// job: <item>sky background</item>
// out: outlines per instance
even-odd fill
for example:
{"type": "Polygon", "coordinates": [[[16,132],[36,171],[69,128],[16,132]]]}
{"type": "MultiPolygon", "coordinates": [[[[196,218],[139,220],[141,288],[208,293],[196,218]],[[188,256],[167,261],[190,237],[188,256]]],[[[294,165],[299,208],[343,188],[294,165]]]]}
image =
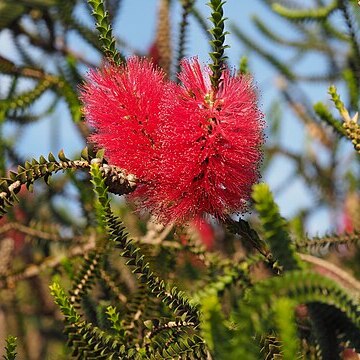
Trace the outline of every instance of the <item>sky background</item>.
{"type": "MultiPolygon", "coordinates": [[[[38,157],[51,151],[57,153],[62,147],[65,153],[72,156],[84,147],[72,124],[65,104],[61,104],[57,111],[42,121],[33,125],[28,125],[26,131],[17,138],[18,149],[25,158],[38,157]],[[50,137],[44,135],[51,133],[50,137]]],[[[158,6],[158,0],[123,0],[121,4],[122,8],[114,26],[114,33],[123,39],[141,54],[146,54],[154,40],[156,28],[156,17],[158,6]]],[[[274,51],[274,45],[266,42],[261,34],[257,32],[252,22],[252,16],[257,15],[269,24],[273,24],[273,30],[287,38],[295,40],[298,35],[283,21],[271,13],[263,2],[254,0],[250,1],[228,0],[224,7],[224,11],[228,19],[226,24],[235,23],[255,41],[260,43],[266,49],[274,51]]],[[[277,77],[274,70],[256,55],[248,51],[233,35],[229,35],[225,41],[230,47],[227,51],[230,65],[236,68],[242,55],[249,56],[249,66],[258,86],[260,95],[260,105],[266,116],[271,105],[279,95],[275,85],[277,77]]],[[[302,181],[299,179],[294,181],[281,193],[275,195],[284,216],[292,216],[298,209],[310,206],[314,200],[310,195],[302,181]]],[[[297,121],[290,111],[285,109],[281,133],[281,141],[288,149],[297,151],[303,149],[305,141],[303,130],[303,125],[297,121]]],[[[194,20],[190,18],[190,23],[186,56],[198,56],[204,63],[209,62],[209,46],[203,31],[194,20]]],[[[272,189],[278,189],[291,171],[293,165],[280,157],[274,163],[270,170],[263,175],[263,180],[268,181],[272,189]]],[[[74,51],[82,54],[93,62],[97,62],[100,58],[98,53],[80,39],[76,33],[71,33],[69,37],[69,45],[74,51]]],[[[311,234],[321,233],[331,229],[331,220],[327,211],[318,211],[308,224],[308,229],[311,234]]],[[[299,73],[320,72],[323,66],[320,58],[315,56],[307,56],[298,66],[299,73]]],[[[1,31],[0,36],[0,54],[16,61],[16,52],[12,45],[11,39],[7,31],[1,31]]],[[[328,98],[326,84],[314,84],[303,87],[314,103],[328,98]]],[[[174,45],[177,40],[177,31],[181,13],[179,3],[175,2],[171,17],[174,45]]],[[[89,15],[85,1],[76,11],[79,18],[87,25],[93,26],[93,20],[89,15]]],[[[293,54],[287,50],[278,46],[275,51],[277,56],[291,62],[293,54]]],[[[205,17],[210,16],[210,8],[205,5],[207,1],[197,0],[196,5],[205,17]]],[[[5,78],[0,81],[0,90],[2,94],[8,84],[5,78]]],[[[50,96],[46,96],[36,104],[41,109],[41,102],[46,102],[50,100],[50,96]]],[[[13,130],[10,125],[6,130],[10,136],[14,136],[13,130]]],[[[24,81],[23,88],[31,87],[31,82],[24,81]]],[[[39,62],[49,61],[37,54],[39,62]]],[[[302,5],[310,1],[301,1],[302,5]]]]}

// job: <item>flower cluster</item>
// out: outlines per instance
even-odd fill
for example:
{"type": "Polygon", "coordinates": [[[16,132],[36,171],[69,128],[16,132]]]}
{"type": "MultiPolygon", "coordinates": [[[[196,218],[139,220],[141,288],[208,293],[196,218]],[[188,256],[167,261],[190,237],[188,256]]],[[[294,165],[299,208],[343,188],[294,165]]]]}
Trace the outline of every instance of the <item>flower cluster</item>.
{"type": "Polygon", "coordinates": [[[133,57],[128,60],[127,64],[119,67],[108,65],[101,70],[91,72],[82,92],[82,98],[85,105],[85,116],[96,132],[91,139],[100,147],[105,148],[107,157],[110,162],[136,175],[141,182],[133,196],[143,208],[147,209],[161,221],[185,222],[207,213],[219,218],[225,218],[229,213],[245,211],[252,185],[258,180],[259,174],[258,170],[262,155],[261,148],[263,140],[263,116],[257,106],[256,91],[249,76],[233,76],[229,70],[225,69],[218,89],[214,91],[210,80],[211,70],[207,67],[201,67],[197,59],[183,60],[179,76],[180,84],[165,80],[165,74],[146,60],[133,57]]]}

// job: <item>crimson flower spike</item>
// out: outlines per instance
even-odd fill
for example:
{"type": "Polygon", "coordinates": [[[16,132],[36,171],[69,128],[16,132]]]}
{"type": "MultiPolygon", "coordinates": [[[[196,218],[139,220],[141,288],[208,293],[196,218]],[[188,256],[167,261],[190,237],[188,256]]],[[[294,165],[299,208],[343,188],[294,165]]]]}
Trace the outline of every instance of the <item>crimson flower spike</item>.
{"type": "Polygon", "coordinates": [[[263,116],[258,108],[255,88],[249,76],[235,76],[227,69],[223,70],[220,84],[215,97],[211,79],[212,70],[208,67],[202,67],[197,59],[182,60],[179,78],[181,85],[164,79],[164,73],[145,60],[134,57],[129,59],[127,65],[107,65],[104,69],[90,73],[88,83],[83,87],[82,96],[85,106],[85,114],[89,123],[95,128],[96,132],[91,138],[100,147],[104,147],[108,161],[136,175],[141,183],[132,195],[140,210],[148,211],[162,222],[184,223],[208,214],[224,220],[230,213],[245,211],[252,185],[259,179],[259,167],[262,157],[261,146],[263,142],[263,116]]]}

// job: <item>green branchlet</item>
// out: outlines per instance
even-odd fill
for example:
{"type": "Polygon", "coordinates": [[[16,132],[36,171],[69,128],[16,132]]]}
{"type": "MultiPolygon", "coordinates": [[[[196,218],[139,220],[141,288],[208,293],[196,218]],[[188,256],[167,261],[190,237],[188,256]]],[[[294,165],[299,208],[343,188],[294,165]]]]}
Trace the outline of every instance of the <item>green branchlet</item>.
{"type": "Polygon", "coordinates": [[[93,358],[105,360],[119,358],[131,358],[134,354],[134,349],[130,346],[126,347],[119,342],[117,338],[112,336],[90,323],[81,320],[81,316],[77,312],[71,301],[59,284],[53,283],[50,287],[51,293],[55,299],[55,303],[59,306],[61,311],[65,318],[65,332],[68,338],[68,344],[73,350],[73,356],[80,358],[93,358]],[[126,357],[124,354],[126,351],[126,357]]]}
{"type": "Polygon", "coordinates": [[[55,303],[59,306],[62,313],[64,315],[67,322],[72,324],[80,321],[80,316],[76,311],[65,292],[58,283],[53,283],[50,287],[50,289],[51,293],[55,300],[55,303]]]}
{"type": "Polygon", "coordinates": [[[297,329],[295,319],[295,303],[290,299],[285,297],[281,297],[274,302],[274,311],[275,315],[274,318],[276,326],[282,346],[282,360],[292,360],[296,359],[300,349],[299,344],[297,333],[297,329]]]}
{"type": "Polygon", "coordinates": [[[49,154],[47,160],[44,156],[40,156],[39,160],[34,159],[25,162],[23,166],[19,165],[16,172],[10,170],[8,178],[0,178],[0,217],[7,212],[7,208],[11,206],[18,200],[16,195],[20,190],[22,185],[26,185],[29,190],[32,190],[35,181],[42,178],[47,183],[52,175],[60,171],[71,170],[80,170],[89,169],[91,162],[96,161],[101,163],[100,168],[106,180],[106,184],[113,193],[124,194],[132,191],[136,185],[134,181],[135,178],[132,174],[128,175],[116,167],[105,164],[103,158],[103,151],[99,150],[96,154],[91,154],[86,147],[82,152],[80,160],[71,160],[67,158],[62,150],[58,153],[58,161],[52,153],[49,154]]]}
{"type": "Polygon", "coordinates": [[[203,300],[202,309],[202,325],[201,329],[202,335],[208,346],[216,358],[220,358],[228,353],[228,347],[232,337],[234,336],[233,332],[225,325],[226,323],[225,317],[222,310],[220,300],[217,295],[212,295],[203,300]]]}
{"type": "Polygon", "coordinates": [[[118,65],[124,61],[123,57],[116,48],[116,41],[112,34],[112,28],[108,17],[108,13],[105,9],[103,0],[88,0],[88,2],[93,9],[92,14],[96,21],[96,27],[99,33],[99,38],[102,45],[105,56],[118,65]]]}
{"type": "Polygon", "coordinates": [[[210,77],[211,79],[212,86],[215,92],[217,90],[221,81],[221,75],[225,64],[224,64],[226,57],[224,54],[224,50],[230,46],[224,45],[225,37],[228,33],[224,31],[224,23],[227,18],[224,17],[223,8],[225,1],[219,0],[212,0],[207,4],[212,10],[211,17],[209,18],[213,25],[212,29],[209,30],[212,36],[212,40],[210,42],[213,51],[209,54],[212,60],[212,64],[210,66],[212,73],[210,77]]]}
{"type": "Polygon", "coordinates": [[[246,56],[242,56],[239,63],[239,69],[238,74],[241,75],[245,75],[249,73],[248,62],[248,58],[246,56]]]}
{"type": "Polygon", "coordinates": [[[6,341],[5,350],[5,354],[3,355],[3,359],[6,360],[15,360],[17,355],[16,350],[17,345],[16,344],[17,338],[13,336],[8,336],[5,341],[6,341]]]}
{"type": "Polygon", "coordinates": [[[256,334],[255,336],[255,340],[259,343],[261,348],[260,351],[261,354],[263,359],[267,359],[278,360],[282,359],[282,345],[275,331],[272,331],[268,334],[256,334]]]}
{"type": "Polygon", "coordinates": [[[99,268],[101,264],[101,260],[103,257],[103,249],[100,249],[97,245],[98,249],[95,251],[93,251],[86,255],[82,265],[73,280],[72,288],[69,292],[71,296],[70,295],[70,300],[71,304],[76,305],[80,304],[83,297],[87,294],[94,284],[97,278],[99,278],[99,268]]]}
{"type": "MultiPolygon", "coordinates": [[[[247,305],[243,303],[239,307],[239,314],[235,315],[238,326],[229,358],[240,359],[254,360],[258,359],[259,350],[253,340],[253,334],[258,333],[262,334],[267,333],[272,330],[278,314],[278,309],[282,301],[286,301],[287,310],[301,304],[321,303],[321,305],[333,307],[334,312],[340,313],[343,319],[347,319],[354,324],[360,324],[359,309],[357,302],[344,290],[331,280],[316,273],[302,270],[297,270],[284,273],[281,277],[274,277],[258,283],[252,288],[247,305]]],[[[289,350],[287,359],[296,359],[290,356],[290,350],[293,357],[296,346],[294,343],[289,350]]],[[[332,330],[335,335],[339,330],[335,322],[332,330]]],[[[286,328],[288,325],[276,323],[281,328],[286,328]]],[[[294,327],[289,331],[294,333],[294,327]]]]}
{"type": "Polygon", "coordinates": [[[74,122],[80,121],[81,117],[80,102],[78,98],[78,95],[72,86],[64,77],[45,73],[44,71],[37,68],[27,66],[25,67],[17,66],[12,62],[0,56],[0,70],[6,74],[24,77],[34,79],[38,81],[34,88],[30,90],[16,95],[10,92],[8,98],[5,100],[0,101],[0,110],[6,112],[11,111],[12,113],[15,111],[23,110],[31,105],[44,93],[48,90],[52,90],[56,92],[66,100],[74,122]]]}
{"type": "MultiPolygon", "coordinates": [[[[338,0],[338,6],[342,13],[348,30],[348,34],[350,43],[352,48],[351,60],[352,66],[354,70],[353,75],[356,79],[357,87],[359,87],[360,79],[360,46],[357,35],[358,29],[358,24],[353,18],[350,10],[349,9],[350,5],[350,1],[338,0]]],[[[358,99],[356,99],[357,104],[358,99]]]]}
{"type": "Polygon", "coordinates": [[[78,93],[74,90],[70,83],[66,81],[63,77],[59,77],[59,79],[57,85],[54,90],[57,91],[58,94],[63,97],[67,104],[72,118],[75,123],[79,123],[82,118],[82,110],[81,112],[82,105],[79,99],[78,93]]]}
{"type": "Polygon", "coordinates": [[[124,337],[125,335],[125,331],[122,325],[121,324],[120,316],[116,308],[112,306],[108,306],[106,312],[106,313],[108,316],[108,320],[110,321],[112,329],[116,332],[116,335],[120,337],[124,337]]]}
{"type": "Polygon", "coordinates": [[[318,102],[313,105],[314,112],[318,115],[320,119],[330,126],[338,135],[342,136],[346,136],[346,134],[343,128],[341,123],[336,119],[333,116],[324,103],[320,102],[318,102]]]}
{"type": "Polygon", "coordinates": [[[336,87],[332,85],[329,88],[329,93],[331,96],[333,103],[334,101],[335,106],[344,120],[343,127],[345,131],[346,136],[350,139],[353,144],[356,151],[360,153],[360,126],[358,123],[358,113],[351,117],[347,109],[341,99],[337,91],[336,87]]]}
{"type": "Polygon", "coordinates": [[[108,197],[107,191],[108,189],[105,183],[105,179],[102,174],[100,168],[100,162],[95,162],[90,165],[91,184],[93,184],[95,193],[97,198],[94,205],[96,216],[98,223],[98,229],[99,233],[102,233],[106,227],[106,225],[103,220],[104,216],[103,209],[109,206],[110,201],[108,197]]]}
{"type": "Polygon", "coordinates": [[[348,246],[360,243],[360,231],[355,230],[351,233],[333,234],[329,234],[322,237],[306,238],[300,240],[295,243],[296,247],[298,251],[305,252],[315,253],[320,253],[334,249],[336,250],[341,249],[342,246],[348,246]]]}
{"type": "Polygon", "coordinates": [[[194,293],[192,297],[192,302],[199,303],[202,307],[205,301],[206,302],[208,298],[215,296],[219,298],[224,293],[226,289],[229,289],[235,286],[245,289],[251,286],[250,276],[249,272],[252,261],[246,262],[245,261],[231,267],[229,266],[224,268],[222,275],[217,276],[215,280],[207,284],[207,286],[194,293]]]}
{"type": "Polygon", "coordinates": [[[10,97],[8,99],[0,101],[0,110],[7,112],[16,113],[24,110],[32,105],[37,100],[48,90],[52,90],[58,93],[58,95],[62,96],[67,103],[74,122],[80,121],[81,117],[81,107],[78,95],[67,81],[63,77],[47,74],[48,75],[43,75],[33,89],[21,93],[10,97]]]}
{"type": "Polygon", "coordinates": [[[254,186],[252,196],[255,202],[255,207],[258,212],[264,231],[264,235],[269,245],[273,256],[285,270],[294,270],[302,267],[301,262],[295,251],[294,245],[290,237],[287,224],[284,218],[280,215],[278,206],[274,201],[272,194],[267,184],[262,183],[254,186]]]}
{"type": "Polygon", "coordinates": [[[316,8],[308,9],[290,9],[278,3],[274,3],[272,6],[273,11],[285,18],[289,20],[295,21],[314,20],[321,20],[325,19],[333,12],[338,8],[338,0],[334,0],[326,6],[321,6],[316,8]]]}
{"type": "Polygon", "coordinates": [[[55,84],[54,78],[49,77],[44,79],[40,80],[36,86],[31,90],[18,95],[18,96],[8,99],[10,100],[6,100],[0,105],[12,110],[23,109],[29,106],[36,100],[48,89],[55,84]]]}
{"type": "MultiPolygon", "coordinates": [[[[98,193],[99,202],[102,208],[101,212],[103,215],[103,222],[106,226],[107,231],[109,235],[109,239],[115,243],[117,248],[121,250],[121,255],[129,260],[125,263],[133,268],[133,273],[137,274],[140,282],[146,284],[151,292],[162,299],[163,302],[171,309],[180,316],[184,316],[184,321],[193,322],[196,327],[199,323],[199,315],[198,310],[195,306],[191,305],[189,301],[185,296],[183,292],[179,291],[174,286],[169,292],[163,280],[159,280],[151,270],[149,264],[145,259],[140,248],[135,245],[127,236],[122,223],[112,212],[108,200],[104,197],[102,192],[98,193]]],[[[97,192],[99,188],[95,187],[95,191],[97,192]]]]}
{"type": "MultiPolygon", "coordinates": [[[[50,287],[51,293],[55,299],[55,303],[59,306],[61,311],[65,318],[65,330],[68,340],[68,346],[72,348],[74,357],[81,358],[112,359],[121,357],[125,359],[130,358],[135,354],[131,344],[125,347],[120,341],[119,332],[117,332],[117,337],[107,333],[96,326],[81,319],[81,315],[76,310],[79,304],[83,299],[89,288],[92,284],[94,279],[92,273],[96,272],[91,261],[86,260],[77,278],[82,280],[80,282],[75,279],[73,289],[70,293],[70,298],[65,292],[58,283],[53,283],[50,287]]],[[[113,314],[110,310],[112,318],[114,318],[113,314]]],[[[122,343],[127,343],[127,340],[122,343]]]]}
{"type": "Polygon", "coordinates": [[[72,356],[78,359],[114,360],[119,359],[138,359],[140,358],[135,356],[138,351],[130,344],[124,345],[115,337],[109,334],[91,323],[84,321],[82,321],[71,326],[66,327],[65,331],[69,339],[68,344],[73,350],[72,356]]]}
{"type": "Polygon", "coordinates": [[[354,71],[350,68],[347,68],[343,70],[342,74],[345,82],[346,82],[347,86],[350,103],[351,107],[355,110],[358,106],[360,94],[359,93],[359,87],[358,80],[356,77],[356,72],[354,71]]]}
{"type": "Polygon", "coordinates": [[[331,98],[340,114],[345,121],[349,119],[349,114],[337,91],[337,88],[333,85],[331,85],[328,90],[329,95],[330,93],[331,98]]]}
{"type": "MultiPolygon", "coordinates": [[[[207,359],[208,356],[205,344],[202,338],[196,335],[188,336],[190,335],[182,336],[178,336],[172,341],[159,348],[159,349],[155,354],[151,354],[149,357],[150,360],[155,360],[164,359],[168,360],[177,359],[207,359]]],[[[143,358],[147,359],[145,356],[143,358]]]]}

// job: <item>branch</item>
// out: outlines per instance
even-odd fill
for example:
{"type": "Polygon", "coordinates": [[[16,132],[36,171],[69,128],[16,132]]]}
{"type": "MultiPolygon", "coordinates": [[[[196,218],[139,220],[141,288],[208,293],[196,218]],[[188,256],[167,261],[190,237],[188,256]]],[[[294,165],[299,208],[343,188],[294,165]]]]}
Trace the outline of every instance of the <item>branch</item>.
{"type": "Polygon", "coordinates": [[[13,205],[14,201],[18,201],[16,195],[20,190],[21,186],[25,184],[28,189],[31,189],[35,180],[42,178],[47,183],[51,175],[59,171],[63,171],[71,169],[76,170],[90,169],[91,163],[98,163],[100,170],[104,177],[106,185],[110,192],[121,195],[130,193],[136,188],[136,179],[134,175],[128,174],[123,170],[115,166],[107,164],[103,158],[103,152],[99,151],[93,158],[89,153],[86,147],[82,152],[80,160],[71,160],[67,158],[61,150],[58,155],[59,161],[55,159],[54,155],[50,153],[47,161],[42,155],[38,161],[33,159],[31,163],[27,162],[22,166],[18,166],[18,173],[10,171],[10,178],[0,178],[0,215],[4,215],[7,211],[6,208],[13,205]]]}

